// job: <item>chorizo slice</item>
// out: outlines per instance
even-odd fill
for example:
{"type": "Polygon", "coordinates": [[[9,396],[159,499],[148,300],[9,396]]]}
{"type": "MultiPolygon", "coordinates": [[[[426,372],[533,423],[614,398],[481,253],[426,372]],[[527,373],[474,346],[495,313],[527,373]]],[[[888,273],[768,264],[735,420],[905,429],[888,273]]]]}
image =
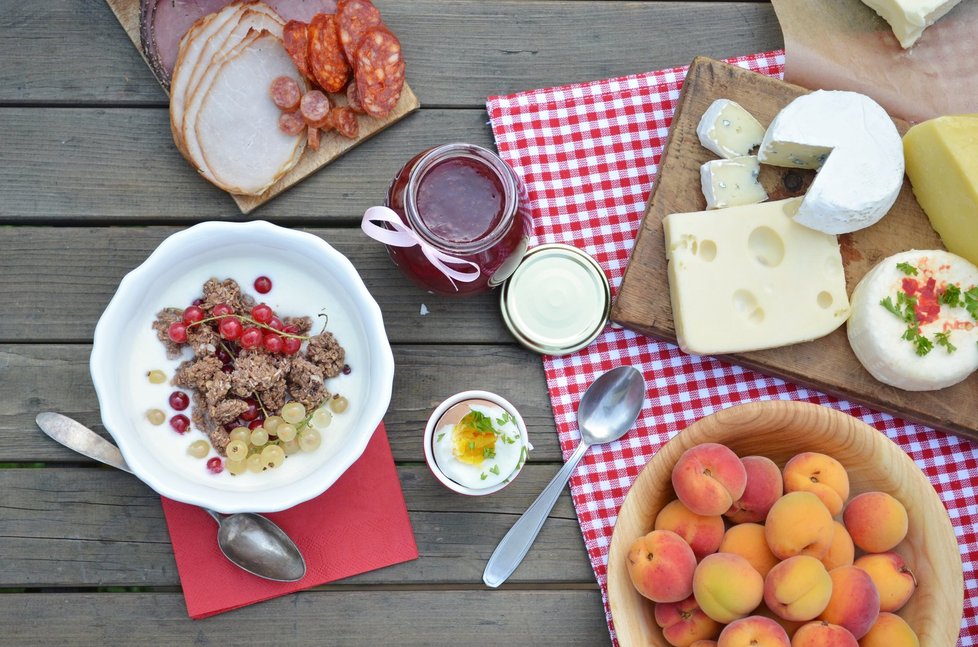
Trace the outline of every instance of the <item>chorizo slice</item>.
{"type": "Polygon", "coordinates": [[[359,101],[363,109],[368,115],[379,118],[383,118],[390,114],[398,102],[405,80],[405,67],[400,42],[394,34],[384,27],[369,28],[360,40],[353,63],[359,101]]]}
{"type": "Polygon", "coordinates": [[[383,25],[380,13],[370,0],[339,0],[336,15],[338,19],[340,40],[348,61],[353,64],[355,52],[361,38],[371,27],[383,25]]]}
{"type": "Polygon", "coordinates": [[[302,133],[306,126],[305,120],[298,111],[295,112],[284,112],[279,116],[278,125],[281,131],[290,136],[297,136],[302,133]]]}
{"type": "Polygon", "coordinates": [[[309,67],[316,83],[326,92],[341,92],[350,78],[351,71],[342,47],[340,41],[338,26],[334,16],[330,14],[317,14],[310,23],[308,32],[309,46],[309,67]]]}
{"type": "Polygon", "coordinates": [[[351,81],[348,85],[346,94],[348,107],[356,113],[360,114],[364,114],[364,110],[360,102],[357,85],[355,81],[351,81]]]}
{"type": "Polygon", "coordinates": [[[273,101],[278,108],[286,112],[293,112],[299,109],[301,99],[302,95],[302,91],[297,81],[289,76],[279,76],[274,79],[270,88],[270,93],[273,101]]]}
{"type": "Polygon", "coordinates": [[[348,107],[342,106],[331,110],[327,121],[329,126],[334,129],[341,135],[350,139],[356,139],[359,134],[359,122],[356,115],[353,110],[348,107]]]}
{"type": "Polygon", "coordinates": [[[320,131],[318,127],[308,126],[307,143],[312,150],[317,151],[320,149],[320,131]]]}
{"type": "Polygon", "coordinates": [[[326,122],[329,116],[331,109],[331,104],[329,98],[322,92],[318,90],[311,90],[303,95],[300,104],[300,113],[307,125],[316,128],[322,127],[326,122]]]}
{"type": "Polygon", "coordinates": [[[309,68],[308,53],[309,49],[308,42],[308,25],[303,22],[295,20],[290,20],[285,25],[283,29],[283,43],[286,50],[302,76],[313,81],[309,68]]]}

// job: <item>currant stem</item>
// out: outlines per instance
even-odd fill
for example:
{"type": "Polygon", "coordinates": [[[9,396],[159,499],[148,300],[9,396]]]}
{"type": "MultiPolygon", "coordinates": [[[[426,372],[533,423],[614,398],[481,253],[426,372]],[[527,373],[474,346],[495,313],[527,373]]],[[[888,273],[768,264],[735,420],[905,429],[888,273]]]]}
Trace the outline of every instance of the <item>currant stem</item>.
{"type": "MultiPolygon", "coordinates": [[[[263,329],[271,331],[282,337],[291,337],[306,341],[313,337],[286,332],[273,328],[267,324],[261,323],[251,318],[244,315],[232,314],[213,316],[185,325],[188,329],[194,326],[219,320],[229,317],[237,318],[240,321],[249,323],[263,329]]],[[[168,308],[168,310],[178,311],[180,309],[174,308],[168,308]]]]}

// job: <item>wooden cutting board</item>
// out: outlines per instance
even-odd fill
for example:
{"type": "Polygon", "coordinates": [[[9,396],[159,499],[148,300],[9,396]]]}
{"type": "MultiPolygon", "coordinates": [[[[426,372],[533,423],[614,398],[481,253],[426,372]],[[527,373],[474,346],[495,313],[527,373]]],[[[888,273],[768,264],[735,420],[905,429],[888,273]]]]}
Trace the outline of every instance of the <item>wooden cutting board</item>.
{"type": "MultiPolygon", "coordinates": [[[[669,213],[704,210],[706,206],[700,187],[699,166],[716,156],[701,146],[695,131],[702,114],[715,99],[727,98],[738,102],[766,126],[787,103],[809,90],[708,58],[697,57],[689,69],[673,119],[668,140],[626,272],[611,311],[611,319],[625,327],[671,342],[676,342],[661,221],[669,213]]],[[[723,359],[952,433],[978,440],[978,373],[954,386],[939,391],[909,392],[879,383],[864,369],[851,351],[844,326],[827,336],[807,343],[761,351],[730,355],[723,359]]],[[[839,237],[849,294],[868,270],[885,257],[909,249],[943,249],[943,244],[914,198],[907,179],[890,213],[875,226],[839,237]]],[[[762,165],[760,179],[772,200],[804,194],[815,173],[762,165]]],[[[910,124],[894,119],[901,135],[910,124]]]]}
{"type": "MultiPolygon", "coordinates": [[[[322,133],[320,150],[314,151],[308,146],[296,166],[260,196],[251,196],[230,194],[244,215],[303,180],[356,146],[420,108],[420,102],[406,82],[398,103],[390,115],[382,120],[363,115],[358,115],[360,136],[352,140],[341,136],[334,132],[322,133]]],[[[146,58],[142,48],[139,30],[140,8],[140,0],[105,0],[108,4],[142,56],[146,58]]]]}

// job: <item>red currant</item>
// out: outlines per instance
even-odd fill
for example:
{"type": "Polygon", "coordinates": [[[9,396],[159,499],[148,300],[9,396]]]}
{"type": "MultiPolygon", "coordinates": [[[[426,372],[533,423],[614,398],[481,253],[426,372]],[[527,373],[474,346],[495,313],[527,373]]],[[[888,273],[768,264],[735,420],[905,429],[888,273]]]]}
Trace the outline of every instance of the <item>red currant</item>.
{"type": "Polygon", "coordinates": [[[244,401],[248,405],[248,409],[239,415],[240,419],[247,422],[255,421],[259,414],[259,409],[256,400],[249,398],[244,401]]]}
{"type": "Polygon", "coordinates": [[[283,322],[277,316],[273,316],[268,323],[270,327],[276,330],[283,330],[284,326],[283,322]]]}
{"type": "Polygon", "coordinates": [[[190,420],[184,414],[177,414],[170,419],[170,426],[178,433],[183,434],[188,431],[190,424],[190,420]]]}
{"type": "Polygon", "coordinates": [[[261,276],[256,278],[254,282],[254,286],[255,290],[261,294],[265,294],[269,292],[272,288],[272,282],[270,278],[266,276],[261,276]]]}
{"type": "Polygon", "coordinates": [[[178,321],[171,324],[168,329],[168,337],[174,342],[179,344],[187,342],[187,330],[186,325],[182,321],[178,321]]]}
{"type": "Polygon", "coordinates": [[[342,369],[342,373],[345,375],[348,375],[352,373],[352,368],[347,364],[345,364],[342,369]]]}
{"type": "Polygon", "coordinates": [[[256,419],[252,421],[248,424],[248,429],[253,430],[263,425],[264,421],[263,417],[259,415],[256,419]]]}
{"type": "Polygon", "coordinates": [[[223,470],[223,462],[221,458],[216,456],[211,458],[207,460],[206,466],[208,471],[214,474],[220,474],[223,470]]]}
{"type": "Polygon", "coordinates": [[[263,337],[261,330],[255,327],[248,327],[241,332],[239,343],[243,349],[250,350],[258,347],[262,343],[263,337]]]}
{"type": "Polygon", "coordinates": [[[264,303],[260,303],[252,308],[251,313],[252,318],[259,323],[268,324],[274,315],[274,313],[270,306],[264,303]]]}
{"type": "Polygon", "coordinates": [[[294,334],[299,334],[299,328],[294,325],[286,325],[281,329],[283,333],[294,334]]]}
{"type": "Polygon", "coordinates": [[[223,348],[218,348],[215,353],[216,358],[224,364],[228,364],[231,363],[232,359],[231,355],[223,348]]]}
{"type": "Polygon", "coordinates": [[[219,317],[223,317],[228,315],[233,314],[233,309],[229,305],[221,303],[214,306],[211,311],[212,316],[219,317]]]}
{"type": "Polygon", "coordinates": [[[235,369],[233,365],[231,364],[224,364],[221,369],[223,373],[228,374],[229,374],[233,373],[235,369]]]}
{"type": "Polygon", "coordinates": [[[283,340],[281,336],[273,333],[265,333],[263,340],[263,345],[266,350],[271,353],[278,353],[282,351],[283,347],[283,340]]]}
{"type": "Polygon", "coordinates": [[[189,406],[190,400],[187,394],[181,391],[174,391],[169,397],[169,404],[174,410],[181,411],[185,410],[189,406]]]}
{"type": "Polygon", "coordinates": [[[228,317],[221,320],[219,327],[220,334],[223,338],[231,340],[237,339],[241,336],[243,327],[240,321],[235,318],[228,317]]]}
{"type": "Polygon", "coordinates": [[[293,337],[287,337],[283,339],[282,352],[288,355],[295,355],[299,350],[302,343],[300,339],[293,337]]]}
{"type": "Polygon", "coordinates": [[[204,303],[202,298],[197,298],[192,301],[192,305],[196,306],[200,306],[204,303]]]}
{"type": "Polygon", "coordinates": [[[197,323],[205,318],[205,311],[199,306],[193,305],[186,308],[183,313],[183,319],[184,323],[189,324],[197,323]]]}

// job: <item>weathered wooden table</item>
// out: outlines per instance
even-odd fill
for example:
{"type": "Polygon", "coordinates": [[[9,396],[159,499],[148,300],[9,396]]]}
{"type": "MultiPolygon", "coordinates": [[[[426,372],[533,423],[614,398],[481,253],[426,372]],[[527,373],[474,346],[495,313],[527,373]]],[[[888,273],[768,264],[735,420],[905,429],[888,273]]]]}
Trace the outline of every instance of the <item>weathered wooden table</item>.
{"type": "Polygon", "coordinates": [[[781,34],[771,5],[759,2],[658,2],[377,0],[382,12],[405,46],[409,79],[424,108],[249,216],[315,232],[347,254],[382,307],[397,364],[393,401],[386,420],[421,557],[411,562],[201,621],[188,620],[158,495],[129,475],[94,464],[47,439],[32,422],[38,410],[61,411],[103,432],[87,367],[94,324],[123,276],[175,230],[203,220],[241,218],[231,199],[196,176],[175,150],[170,136],[165,95],[103,0],[0,1],[0,224],[0,438],[0,645],[191,644],[379,645],[608,644],[602,604],[568,494],[562,497],[524,564],[501,590],[486,590],[481,581],[482,568],[496,543],[556,471],[561,460],[540,359],[516,344],[502,323],[495,294],[464,301],[435,298],[411,286],[390,263],[382,246],[364,238],[357,226],[364,209],[381,201],[389,179],[409,157],[428,146],[458,140],[493,147],[484,106],[485,96],[687,64],[698,53],[718,58],[781,47],[781,34]],[[527,421],[535,450],[521,478],[503,492],[476,501],[451,493],[436,482],[424,465],[420,440],[427,415],[442,398],[464,388],[486,388],[515,401],[527,421]]]}

